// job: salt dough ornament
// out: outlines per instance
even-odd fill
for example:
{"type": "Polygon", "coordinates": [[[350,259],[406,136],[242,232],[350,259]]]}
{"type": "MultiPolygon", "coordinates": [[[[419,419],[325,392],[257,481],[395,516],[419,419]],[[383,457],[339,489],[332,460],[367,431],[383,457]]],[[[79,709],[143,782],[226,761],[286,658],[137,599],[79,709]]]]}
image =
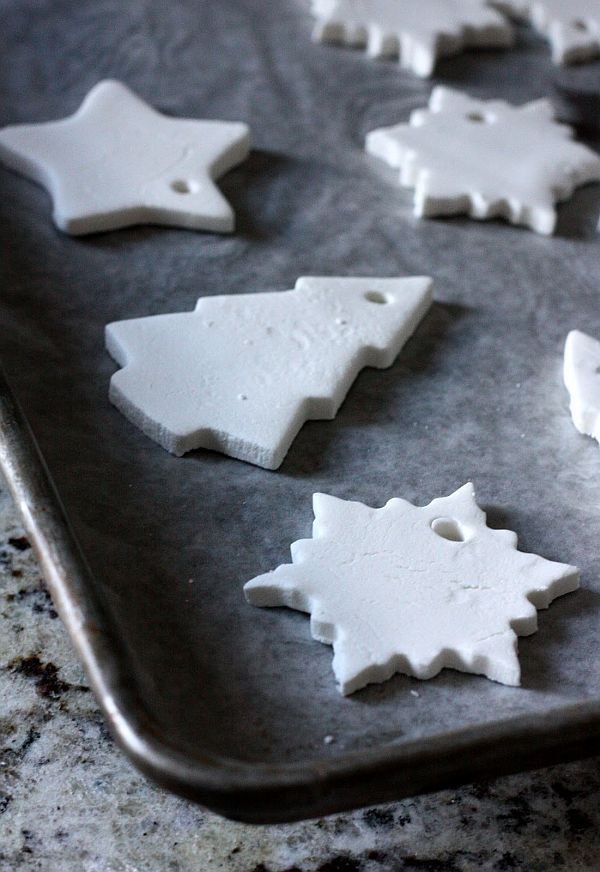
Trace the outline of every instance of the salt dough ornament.
{"type": "Polygon", "coordinates": [[[246,124],[219,121],[170,118],[159,114],[120,82],[107,80],[99,83],[91,90],[76,114],[59,121],[6,127],[0,131],[0,162],[46,187],[52,197],[54,206],[53,217],[57,226],[66,233],[77,235],[109,230],[142,223],[160,224],[225,233],[234,230],[234,213],[213,181],[246,158],[249,151],[249,130],[246,124]]]}
{"type": "Polygon", "coordinates": [[[400,171],[400,185],[415,188],[414,211],[418,217],[427,217],[466,214],[475,219],[505,218],[512,223],[527,226],[539,233],[549,235],[554,232],[557,219],[555,203],[567,199],[577,186],[600,179],[600,158],[588,148],[572,141],[572,129],[555,122],[551,103],[547,100],[539,100],[517,107],[500,100],[482,101],[446,87],[435,87],[432,92],[428,108],[413,111],[409,123],[374,130],[367,135],[366,150],[400,171]]]}
{"type": "Polygon", "coordinates": [[[123,368],[112,376],[109,399],[134,423],[159,444],[177,456],[203,446],[269,469],[278,468],[301,426],[308,419],[333,418],[359,371],[366,366],[382,368],[389,367],[431,304],[431,281],[427,278],[298,278],[294,291],[200,298],[194,312],[155,316],[113,323],[106,327],[107,349],[123,368]]]}
{"type": "Polygon", "coordinates": [[[472,47],[504,47],[513,44],[513,32],[509,23],[484,0],[313,0],[312,11],[317,20],[313,35],[317,41],[343,43],[353,46],[366,45],[370,57],[398,56],[400,66],[421,77],[427,77],[432,74],[438,58],[459,53],[464,49],[472,47]]]}
{"type": "Polygon", "coordinates": [[[550,43],[554,63],[564,65],[591,60],[600,56],[600,0],[511,0],[493,4],[518,17],[528,18],[534,26],[550,43]]]}
{"type": "Polygon", "coordinates": [[[436,499],[424,507],[417,507],[402,499],[392,499],[380,509],[315,493],[313,538],[297,541],[291,546],[292,562],[245,583],[246,600],[254,606],[285,606],[310,613],[312,638],[334,646],[333,670],[342,694],[350,694],[370,683],[388,680],[396,671],[427,680],[448,667],[485,676],[502,684],[520,685],[520,667],[517,654],[517,637],[537,631],[537,609],[546,608],[555,598],[579,587],[578,569],[517,550],[517,536],[512,532],[487,528],[485,514],[477,505],[472,484],[467,484],[448,497],[436,499]]]}
{"type": "Polygon", "coordinates": [[[575,330],[569,333],[566,341],[564,353],[564,381],[570,395],[570,410],[576,429],[583,434],[591,436],[600,442],[600,341],[582,332],[575,330]]]}
{"type": "Polygon", "coordinates": [[[550,41],[553,61],[557,64],[568,64],[590,60],[600,56],[600,2],[596,0],[536,0],[531,3],[530,15],[533,25],[550,41]]]}

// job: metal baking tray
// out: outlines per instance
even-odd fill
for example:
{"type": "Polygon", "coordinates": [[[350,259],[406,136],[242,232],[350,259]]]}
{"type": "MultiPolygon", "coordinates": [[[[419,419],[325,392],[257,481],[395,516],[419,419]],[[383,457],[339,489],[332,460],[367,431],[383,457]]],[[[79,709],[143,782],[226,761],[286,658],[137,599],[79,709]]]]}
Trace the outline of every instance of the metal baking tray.
{"type": "MultiPolygon", "coordinates": [[[[46,192],[11,172],[0,170],[1,357],[22,414],[3,380],[0,389],[0,460],[47,580],[115,737],[141,770],[168,787],[232,818],[260,822],[288,820],[364,805],[590,754],[600,749],[600,671],[598,667],[598,610],[600,602],[600,451],[572,426],[560,368],[566,331],[579,327],[600,337],[600,250],[597,233],[600,185],[586,187],[561,207],[557,236],[548,239],[498,222],[418,221],[411,215],[411,195],[362,151],[365,132],[400,120],[427,100],[430,85],[400,72],[395,62],[371,62],[360,52],[311,44],[307,3],[259,0],[123,4],[117,1],[9,3],[4,3],[0,113],[2,123],[54,119],[74,111],[97,79],[121,78],[160,110],[176,115],[244,120],[253,127],[254,152],[221,186],[238,214],[238,232],[226,237],[149,226],[73,239],[54,230],[46,192]],[[395,495],[423,504],[471,479],[492,525],[517,530],[522,548],[581,567],[583,588],[540,614],[540,632],[519,642],[524,684],[519,690],[447,670],[427,683],[400,676],[342,699],[334,687],[330,648],[311,640],[306,616],[289,611],[252,609],[241,595],[244,581],[287,560],[289,544],[311,531],[311,496],[316,490],[379,505],[395,495]],[[108,403],[108,383],[115,366],[103,349],[103,327],[110,320],[192,309],[198,295],[289,289],[300,274],[433,276],[436,303],[391,369],[362,372],[335,420],[305,424],[279,471],[270,472],[203,450],[177,460],[144,436],[108,403]]],[[[523,29],[514,52],[473,52],[440,63],[436,79],[479,95],[523,102],[551,92],[554,72],[546,46],[523,29]]]]}

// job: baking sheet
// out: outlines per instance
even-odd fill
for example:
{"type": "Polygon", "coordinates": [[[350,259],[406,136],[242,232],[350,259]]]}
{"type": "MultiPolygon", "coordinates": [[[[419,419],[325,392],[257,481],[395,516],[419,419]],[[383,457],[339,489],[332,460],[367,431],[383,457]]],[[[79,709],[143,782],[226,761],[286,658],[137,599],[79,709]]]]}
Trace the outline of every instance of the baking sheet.
{"type": "MultiPolygon", "coordinates": [[[[411,193],[398,189],[394,176],[363,153],[364,135],[372,128],[408,119],[410,110],[425,103],[432,85],[400,72],[395,62],[371,62],[359,51],[312,45],[306,2],[242,0],[208,3],[4,1],[0,123],[52,120],[73,112],[99,78],[118,77],[165,114],[247,121],[253,130],[253,155],[220,184],[238,215],[238,231],[231,238],[148,226],[72,240],[54,229],[46,192],[8,171],[0,170],[1,323],[0,356],[31,425],[93,572],[100,581],[127,648],[132,676],[145,705],[175,747],[250,762],[295,763],[399,744],[424,736],[599,698],[597,620],[600,597],[600,454],[595,443],[574,431],[561,378],[562,346],[569,328],[600,335],[598,216],[600,185],[588,186],[561,208],[558,232],[551,240],[498,222],[418,221],[411,214],[411,193]],[[241,595],[244,581],[287,560],[291,541],[310,534],[312,493],[320,491],[378,506],[397,495],[422,505],[471,479],[493,526],[517,530],[522,548],[581,567],[583,588],[540,614],[540,632],[519,642],[524,686],[517,690],[449,671],[426,683],[401,676],[343,699],[335,689],[329,648],[311,640],[307,617],[289,611],[252,609],[241,595]],[[430,274],[437,303],[389,371],[363,371],[334,421],[305,424],[279,471],[271,473],[204,450],[174,459],[128,423],[107,401],[108,381],[115,366],[103,349],[103,326],[111,320],[192,309],[199,295],[288,289],[304,274],[384,276],[430,274]]],[[[471,53],[439,63],[436,80],[485,97],[502,97],[518,103],[550,93],[554,72],[546,45],[521,28],[516,51],[471,53]]]]}

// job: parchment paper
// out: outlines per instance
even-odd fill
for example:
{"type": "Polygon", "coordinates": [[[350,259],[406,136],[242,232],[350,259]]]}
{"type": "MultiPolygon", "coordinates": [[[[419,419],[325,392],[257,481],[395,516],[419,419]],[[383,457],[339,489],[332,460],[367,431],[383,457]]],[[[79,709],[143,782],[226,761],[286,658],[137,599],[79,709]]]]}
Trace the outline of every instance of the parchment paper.
{"type": "MultiPolygon", "coordinates": [[[[401,121],[427,100],[431,84],[401,72],[393,61],[371,62],[359,51],[311,44],[308,4],[297,0],[221,0],[214,2],[2,0],[1,123],[52,120],[73,112],[91,87],[105,76],[121,79],[162,112],[183,116],[245,120],[253,130],[254,152],[221,186],[239,216],[233,237],[147,227],[75,239],[61,235],[51,223],[49,198],[41,187],[1,169],[0,244],[2,270],[0,356],[21,400],[93,570],[101,579],[130,651],[131,665],[148,706],[181,748],[201,748],[247,760],[296,761],[389,743],[599,696],[597,633],[600,592],[600,448],[574,431],[561,378],[562,347],[568,330],[578,327],[600,337],[600,250],[596,227],[600,202],[600,186],[588,186],[562,207],[555,239],[497,222],[413,219],[410,193],[362,150],[367,130],[401,121]],[[378,505],[397,495],[422,505],[472,479],[493,526],[514,528],[524,549],[581,567],[583,588],[540,614],[540,632],[520,642],[524,686],[518,690],[449,671],[426,683],[400,676],[343,700],[334,687],[330,649],[310,639],[307,617],[289,611],[252,609],[241,595],[244,581],[289,559],[289,543],[311,533],[311,495],[317,490],[378,505]],[[435,279],[436,303],[391,370],[362,372],[335,420],[305,425],[279,472],[269,472],[206,451],[174,459],[126,421],[107,401],[108,383],[115,366],[103,349],[103,326],[111,320],[192,309],[199,295],[289,289],[302,274],[386,276],[428,274],[435,279]]],[[[547,46],[523,28],[515,51],[473,52],[440,63],[435,80],[485,96],[521,102],[551,93],[553,71],[547,46]]]]}

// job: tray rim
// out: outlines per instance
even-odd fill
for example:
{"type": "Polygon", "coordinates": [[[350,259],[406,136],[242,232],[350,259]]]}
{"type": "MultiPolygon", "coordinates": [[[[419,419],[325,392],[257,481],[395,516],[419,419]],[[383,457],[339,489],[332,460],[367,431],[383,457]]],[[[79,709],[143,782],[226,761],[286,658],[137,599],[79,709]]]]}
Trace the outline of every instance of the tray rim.
{"type": "Polygon", "coordinates": [[[401,743],[304,763],[281,764],[253,763],[212,755],[193,755],[175,747],[145,707],[127,668],[127,656],[97,582],[86,561],[28,421],[10,387],[0,363],[0,465],[53,600],[77,652],[112,736],[132,762],[147,776],[160,785],[231,819],[252,823],[274,823],[298,820],[403,798],[600,753],[600,698],[545,711],[445,732],[401,743]]]}

